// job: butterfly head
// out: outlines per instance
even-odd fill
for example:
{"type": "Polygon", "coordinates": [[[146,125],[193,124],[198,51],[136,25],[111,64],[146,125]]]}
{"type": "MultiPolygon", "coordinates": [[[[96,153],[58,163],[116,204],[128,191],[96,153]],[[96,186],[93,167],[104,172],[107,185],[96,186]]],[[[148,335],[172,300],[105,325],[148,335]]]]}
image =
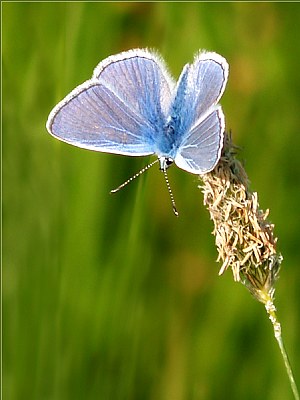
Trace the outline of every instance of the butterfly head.
{"type": "Polygon", "coordinates": [[[164,172],[165,171],[171,166],[169,165],[172,165],[174,161],[173,160],[173,159],[169,157],[168,157],[163,156],[159,157],[159,163],[160,165],[159,169],[164,172]]]}

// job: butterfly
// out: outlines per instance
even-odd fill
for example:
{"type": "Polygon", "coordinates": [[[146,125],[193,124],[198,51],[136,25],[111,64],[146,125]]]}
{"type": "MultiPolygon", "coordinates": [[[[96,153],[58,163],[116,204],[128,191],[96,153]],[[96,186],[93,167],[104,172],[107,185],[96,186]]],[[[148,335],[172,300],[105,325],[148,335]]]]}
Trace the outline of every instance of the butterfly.
{"type": "Polygon", "coordinates": [[[225,58],[214,52],[200,52],[196,54],[192,63],[184,66],[177,82],[171,77],[164,61],[156,52],[145,49],[133,49],[109,57],[100,62],[94,70],[92,78],[78,86],[53,108],[49,115],[46,126],[49,133],[58,139],[78,147],[96,151],[131,156],[144,156],[156,154],[158,158],[113,191],[117,191],[157,162],[165,176],[175,214],[178,214],[167,177],[166,171],[173,162],[180,168],[193,174],[204,174],[214,169],[220,158],[224,140],[225,120],[222,109],[218,102],[224,91],[228,79],[229,67],[225,58]]]}

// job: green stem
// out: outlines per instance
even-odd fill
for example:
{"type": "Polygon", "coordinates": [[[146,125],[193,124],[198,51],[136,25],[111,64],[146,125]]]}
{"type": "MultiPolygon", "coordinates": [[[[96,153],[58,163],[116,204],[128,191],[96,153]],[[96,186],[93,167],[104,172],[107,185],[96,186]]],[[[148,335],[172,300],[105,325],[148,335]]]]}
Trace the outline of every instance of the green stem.
{"type": "Polygon", "coordinates": [[[272,323],[274,330],[274,335],[276,339],[280,349],[290,383],[290,384],[295,400],[300,400],[299,394],[291,366],[283,341],[281,331],[281,326],[277,318],[276,312],[276,308],[272,300],[269,300],[265,305],[266,310],[272,323]]]}

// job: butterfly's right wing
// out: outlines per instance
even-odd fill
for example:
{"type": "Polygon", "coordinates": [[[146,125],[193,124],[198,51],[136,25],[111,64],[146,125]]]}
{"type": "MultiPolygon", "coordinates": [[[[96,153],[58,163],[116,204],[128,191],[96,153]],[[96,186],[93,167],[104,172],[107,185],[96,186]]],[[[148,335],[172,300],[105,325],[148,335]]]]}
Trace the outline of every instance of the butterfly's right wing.
{"type": "Polygon", "coordinates": [[[223,93],[227,82],[229,69],[227,61],[221,56],[215,53],[208,53],[204,52],[196,56],[193,64],[186,66],[181,75],[177,88],[177,93],[174,101],[173,108],[177,113],[177,109],[181,108],[181,124],[179,127],[179,136],[177,139],[177,152],[175,158],[175,162],[177,166],[189,172],[196,174],[202,174],[211,171],[217,163],[220,157],[223,144],[223,140],[225,125],[225,119],[221,107],[217,104],[223,93]]]}
{"type": "Polygon", "coordinates": [[[210,109],[208,113],[203,115],[197,122],[188,132],[185,136],[175,158],[175,162],[177,166],[193,174],[203,174],[212,170],[216,165],[220,158],[223,145],[223,140],[225,125],[225,118],[221,106],[217,106],[210,109]]]}
{"type": "Polygon", "coordinates": [[[52,135],[61,140],[76,146],[97,151],[135,156],[151,154],[155,152],[157,135],[162,134],[162,128],[165,122],[165,113],[169,106],[172,81],[167,72],[162,61],[154,54],[146,50],[137,49],[109,57],[100,63],[94,71],[93,77],[75,89],[52,110],[47,120],[47,129],[52,135]]]}

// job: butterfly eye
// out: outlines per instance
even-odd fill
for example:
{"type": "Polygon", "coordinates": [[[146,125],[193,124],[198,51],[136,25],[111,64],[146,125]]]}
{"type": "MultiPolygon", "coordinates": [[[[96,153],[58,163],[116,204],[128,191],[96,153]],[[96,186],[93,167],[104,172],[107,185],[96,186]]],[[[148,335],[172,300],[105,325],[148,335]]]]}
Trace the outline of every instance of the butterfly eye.
{"type": "Polygon", "coordinates": [[[173,163],[175,161],[169,157],[159,157],[160,167],[159,169],[162,171],[166,171],[173,163]]]}

